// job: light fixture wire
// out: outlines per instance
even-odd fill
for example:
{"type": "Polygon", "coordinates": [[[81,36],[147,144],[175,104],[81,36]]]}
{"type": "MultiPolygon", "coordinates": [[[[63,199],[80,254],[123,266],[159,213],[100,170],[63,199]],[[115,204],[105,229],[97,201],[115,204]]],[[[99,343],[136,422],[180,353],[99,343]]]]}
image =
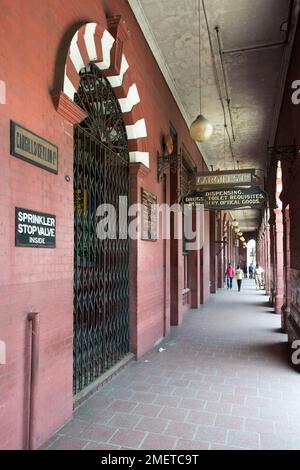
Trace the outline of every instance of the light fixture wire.
{"type": "Polygon", "coordinates": [[[202,106],[202,96],[201,87],[202,83],[201,56],[201,0],[198,0],[198,31],[199,45],[198,43],[199,49],[199,59],[198,63],[199,69],[199,102],[200,116],[202,113],[201,114],[202,106]]]}
{"type": "Polygon", "coordinates": [[[227,136],[228,137],[229,147],[231,153],[233,164],[234,170],[236,166],[235,162],[235,158],[231,138],[228,129],[226,115],[225,107],[223,102],[223,98],[222,94],[220,81],[218,75],[217,67],[216,62],[212,40],[211,34],[208,21],[206,9],[205,5],[204,0],[202,0],[202,4],[204,16],[206,24],[208,35],[209,43],[211,54],[214,72],[219,99],[222,107],[224,119],[224,125],[227,136]]]}

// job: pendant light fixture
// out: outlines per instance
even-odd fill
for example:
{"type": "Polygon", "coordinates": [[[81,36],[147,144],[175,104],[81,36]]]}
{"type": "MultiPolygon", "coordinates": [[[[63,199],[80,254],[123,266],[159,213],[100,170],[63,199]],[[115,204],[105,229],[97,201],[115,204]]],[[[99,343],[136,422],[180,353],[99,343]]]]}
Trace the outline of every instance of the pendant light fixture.
{"type": "Polygon", "coordinates": [[[201,112],[202,106],[201,83],[202,83],[201,68],[201,4],[201,0],[198,0],[198,4],[199,38],[199,101],[200,107],[199,109],[200,113],[191,125],[190,129],[190,133],[191,137],[194,141],[200,142],[204,142],[208,140],[211,136],[213,132],[213,127],[211,123],[203,116],[201,112]]]}

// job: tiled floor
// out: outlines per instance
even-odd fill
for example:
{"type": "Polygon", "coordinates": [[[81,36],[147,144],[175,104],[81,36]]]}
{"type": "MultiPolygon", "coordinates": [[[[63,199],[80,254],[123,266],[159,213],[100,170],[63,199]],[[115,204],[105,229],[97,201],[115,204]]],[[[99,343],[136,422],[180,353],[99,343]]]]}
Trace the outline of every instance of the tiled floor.
{"type": "Polygon", "coordinates": [[[223,291],[212,297],[208,303],[199,310],[186,313],[183,325],[173,329],[171,334],[160,346],[166,350],[158,353],[158,346],[138,362],[133,362],[80,407],[75,412],[72,420],[63,428],[43,447],[49,449],[195,449],[300,449],[300,374],[291,368],[286,343],[286,336],[280,333],[280,320],[267,306],[267,297],[261,292],[256,292],[251,281],[245,281],[243,293],[223,291]]]}

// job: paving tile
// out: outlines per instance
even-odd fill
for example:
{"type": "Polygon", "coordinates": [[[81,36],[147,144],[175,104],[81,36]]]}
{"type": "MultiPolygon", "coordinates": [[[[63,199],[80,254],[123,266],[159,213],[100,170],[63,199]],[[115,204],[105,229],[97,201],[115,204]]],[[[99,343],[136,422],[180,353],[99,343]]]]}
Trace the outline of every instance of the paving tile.
{"type": "Polygon", "coordinates": [[[276,435],[272,433],[273,434],[262,434],[261,436],[260,445],[260,449],[263,450],[293,450],[293,443],[292,439],[286,439],[286,437],[282,435],[276,435]]]}
{"type": "Polygon", "coordinates": [[[135,392],[132,398],[133,401],[137,402],[148,403],[152,403],[155,399],[157,394],[151,393],[135,392]]]}
{"type": "Polygon", "coordinates": [[[175,449],[178,450],[208,450],[209,448],[209,443],[195,440],[179,439],[176,445],[175,449]]]}
{"type": "Polygon", "coordinates": [[[177,441],[177,438],[175,437],[168,436],[156,434],[151,434],[150,432],[144,440],[141,446],[141,449],[148,450],[171,450],[175,448],[175,445],[177,441]]]}
{"type": "Polygon", "coordinates": [[[120,428],[127,428],[132,429],[138,424],[142,417],[139,415],[135,414],[119,413],[115,413],[113,417],[108,421],[108,425],[120,428]]]}
{"type": "Polygon", "coordinates": [[[267,408],[271,408],[272,404],[272,399],[271,399],[267,397],[261,397],[255,396],[257,397],[251,397],[247,396],[246,399],[245,405],[248,407],[254,407],[267,408]]]}
{"type": "Polygon", "coordinates": [[[136,426],[135,425],[135,430],[146,431],[146,432],[155,433],[163,433],[165,430],[169,422],[168,420],[160,418],[142,417],[142,418],[136,426]]]}
{"type": "Polygon", "coordinates": [[[228,384],[215,384],[213,383],[210,388],[210,391],[213,392],[219,393],[234,394],[235,392],[235,386],[228,384]]]}
{"type": "Polygon", "coordinates": [[[168,385],[155,384],[151,386],[150,392],[156,394],[156,396],[159,395],[163,395],[172,396],[174,391],[175,387],[168,385]]]}
{"type": "Polygon", "coordinates": [[[244,395],[247,397],[257,397],[258,395],[258,389],[253,387],[238,386],[237,388],[236,386],[235,393],[238,395],[244,395]]]}
{"type": "Polygon", "coordinates": [[[269,420],[255,419],[249,418],[245,418],[245,429],[246,431],[250,431],[262,434],[271,434],[275,432],[275,425],[273,421],[269,420]]]}
{"type": "Polygon", "coordinates": [[[164,386],[168,385],[169,379],[168,377],[153,376],[149,376],[147,379],[147,383],[151,385],[159,385],[164,386]]]}
{"type": "Polygon", "coordinates": [[[189,412],[185,409],[175,407],[171,407],[165,406],[159,415],[160,418],[170,419],[168,420],[183,422],[187,416],[189,412]]]}
{"type": "Polygon", "coordinates": [[[223,402],[215,402],[207,401],[204,409],[206,411],[215,413],[220,414],[231,414],[232,407],[233,405],[229,403],[223,402]]]}
{"type": "Polygon", "coordinates": [[[250,432],[246,432],[234,431],[230,430],[228,434],[228,439],[227,444],[244,448],[245,449],[251,450],[255,450],[259,449],[259,435],[258,433],[250,432]]]}
{"type": "Polygon", "coordinates": [[[226,429],[239,430],[243,430],[244,423],[244,419],[236,416],[226,415],[218,415],[215,421],[215,425],[216,427],[220,427],[226,429]]]}
{"type": "Polygon", "coordinates": [[[60,430],[60,434],[70,437],[75,437],[75,438],[80,436],[81,432],[88,428],[90,424],[86,421],[81,420],[77,419],[73,419],[68,423],[60,430]]]}
{"type": "Polygon", "coordinates": [[[260,411],[258,407],[250,407],[237,405],[233,405],[232,410],[232,415],[238,416],[242,417],[257,418],[260,416],[260,411]]]}
{"type": "Polygon", "coordinates": [[[279,408],[275,409],[271,408],[272,409],[265,408],[261,408],[260,411],[260,418],[265,419],[269,419],[276,422],[282,422],[287,423],[289,422],[288,415],[286,412],[279,408]]]}
{"type": "Polygon", "coordinates": [[[225,451],[243,450],[243,448],[239,447],[232,446],[228,446],[219,444],[212,444],[210,448],[210,450],[214,450],[225,451]]]}
{"type": "Polygon", "coordinates": [[[144,439],[146,435],[146,433],[141,431],[137,431],[131,430],[125,429],[127,430],[119,430],[114,434],[109,443],[122,446],[129,447],[136,449],[140,446],[144,439]]]}
{"type": "Polygon", "coordinates": [[[129,386],[130,389],[134,391],[142,392],[146,392],[150,390],[151,386],[151,384],[150,383],[138,382],[132,382],[129,386]]]}
{"type": "Polygon", "coordinates": [[[197,431],[195,439],[202,441],[220,444],[226,444],[227,434],[228,431],[222,428],[218,428],[214,426],[205,426],[201,425],[197,427],[197,431]]]}
{"type": "Polygon", "coordinates": [[[196,398],[199,399],[211,401],[219,401],[221,397],[221,393],[217,392],[213,392],[204,390],[201,390],[197,393],[196,398]]]}
{"type": "Polygon", "coordinates": [[[95,450],[93,451],[102,450],[119,450],[120,448],[119,446],[115,446],[110,444],[105,443],[101,443],[89,442],[84,448],[84,450],[95,450]]]}
{"type": "Polygon", "coordinates": [[[53,443],[51,447],[48,448],[48,450],[80,450],[84,448],[86,444],[86,441],[74,438],[69,437],[61,436],[53,443]]]}
{"type": "Polygon", "coordinates": [[[110,426],[106,425],[98,425],[94,424],[90,426],[90,427],[83,431],[80,437],[83,439],[91,441],[100,442],[105,442],[109,440],[113,435],[116,431],[117,428],[115,427],[110,426]]]}
{"type": "Polygon", "coordinates": [[[206,425],[214,425],[216,419],[216,415],[215,413],[211,413],[204,411],[198,411],[192,410],[189,414],[185,421],[189,423],[192,423],[206,425]]]}
{"type": "Polygon", "coordinates": [[[196,398],[197,392],[197,390],[185,388],[186,387],[175,387],[174,392],[173,390],[173,395],[176,396],[187,398],[196,398]]]}
{"type": "Polygon", "coordinates": [[[182,408],[189,410],[202,410],[205,408],[206,402],[205,400],[187,399],[182,399],[180,403],[179,407],[182,408]]]}
{"type": "Polygon", "coordinates": [[[236,405],[244,405],[246,400],[246,397],[243,395],[224,394],[223,394],[222,393],[220,400],[220,402],[231,403],[229,404],[236,405]]]}
{"type": "Polygon", "coordinates": [[[168,436],[170,436],[182,438],[193,439],[197,427],[196,425],[191,423],[180,422],[170,421],[166,429],[164,434],[168,436]]]}
{"type": "Polygon", "coordinates": [[[134,414],[146,416],[155,417],[161,412],[162,408],[162,406],[156,405],[155,404],[139,403],[134,410],[134,414]]]}
{"type": "Polygon", "coordinates": [[[181,403],[182,399],[181,397],[170,396],[162,395],[158,395],[154,401],[153,403],[159,405],[174,407],[178,406],[181,403]]]}
{"type": "Polygon", "coordinates": [[[133,402],[117,399],[113,401],[112,401],[108,408],[108,410],[110,410],[116,412],[131,412],[136,406],[136,402],[133,402]]]}
{"type": "Polygon", "coordinates": [[[171,379],[168,383],[169,386],[180,387],[187,387],[190,381],[185,379],[171,379]]]}

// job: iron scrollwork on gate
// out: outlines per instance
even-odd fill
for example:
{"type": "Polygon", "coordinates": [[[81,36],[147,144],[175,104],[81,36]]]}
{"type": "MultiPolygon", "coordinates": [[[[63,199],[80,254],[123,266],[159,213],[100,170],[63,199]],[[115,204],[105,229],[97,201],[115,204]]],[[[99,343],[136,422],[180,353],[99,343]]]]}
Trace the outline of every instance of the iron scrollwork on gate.
{"type": "Polygon", "coordinates": [[[129,349],[129,241],[127,237],[120,239],[117,224],[116,239],[98,239],[96,229],[99,219],[96,215],[97,207],[101,204],[112,204],[115,208],[118,223],[118,212],[119,196],[128,196],[129,176],[129,157],[126,132],[119,104],[108,81],[95,66],[91,65],[81,72],[79,88],[74,100],[89,115],[83,123],[75,128],[74,137],[74,287],[74,394],[78,393],[91,383],[128,353],[129,349]]]}

